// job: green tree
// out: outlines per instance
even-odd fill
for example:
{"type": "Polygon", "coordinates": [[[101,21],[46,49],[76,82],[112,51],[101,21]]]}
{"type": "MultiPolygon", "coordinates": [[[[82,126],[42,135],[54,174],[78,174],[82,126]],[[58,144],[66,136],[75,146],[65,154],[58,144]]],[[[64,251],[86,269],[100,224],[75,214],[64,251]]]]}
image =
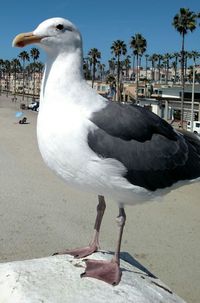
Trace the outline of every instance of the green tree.
{"type": "Polygon", "coordinates": [[[42,78],[42,77],[44,69],[44,64],[42,62],[38,61],[37,63],[36,61],[36,69],[39,74],[40,82],[41,84],[42,78]]]}
{"type": "Polygon", "coordinates": [[[174,69],[174,83],[176,83],[177,79],[177,72],[178,64],[178,60],[180,57],[180,53],[179,52],[175,52],[172,54],[172,58],[175,59],[173,63],[172,62],[172,66],[174,69]]]}
{"type": "Polygon", "coordinates": [[[147,46],[147,42],[145,38],[139,33],[138,33],[134,35],[136,36],[132,36],[131,39],[130,46],[133,50],[133,52],[136,56],[137,72],[136,89],[136,102],[138,102],[138,95],[139,77],[139,58],[141,58],[143,54],[146,50],[147,46]]]}
{"type": "Polygon", "coordinates": [[[116,63],[115,58],[111,58],[108,62],[109,66],[109,73],[113,75],[115,75],[115,71],[116,63]]]}
{"type": "Polygon", "coordinates": [[[148,62],[149,54],[145,54],[145,63],[146,77],[145,75],[146,81],[148,77],[147,73],[148,69],[148,62]]]}
{"type": "Polygon", "coordinates": [[[101,53],[97,48],[93,48],[89,51],[88,55],[91,59],[92,67],[92,87],[94,86],[95,76],[96,70],[96,66],[99,61],[97,60],[101,58],[101,53]]]}
{"type": "Polygon", "coordinates": [[[132,56],[132,75],[131,76],[132,80],[135,80],[136,79],[135,70],[135,58],[136,56],[133,49],[132,56]]]}
{"type": "Polygon", "coordinates": [[[161,68],[162,66],[161,62],[163,59],[163,55],[159,54],[157,55],[158,61],[157,65],[158,71],[158,81],[160,84],[161,80],[161,68]]]}
{"type": "Polygon", "coordinates": [[[113,95],[115,95],[116,91],[116,80],[113,74],[109,74],[106,78],[106,83],[108,83],[110,88],[108,89],[110,90],[109,95],[110,98],[113,99],[113,95]]]}
{"type": "Polygon", "coordinates": [[[23,51],[17,56],[21,59],[22,63],[23,83],[23,89],[22,100],[24,100],[25,90],[25,65],[26,61],[29,61],[30,59],[29,55],[27,51],[23,51]]]}
{"type": "Polygon", "coordinates": [[[3,74],[4,74],[4,60],[2,59],[0,59],[0,94],[1,96],[2,88],[2,82],[1,82],[3,74]]]}
{"type": "Polygon", "coordinates": [[[155,53],[153,54],[149,57],[149,61],[150,61],[152,65],[151,76],[151,81],[153,82],[155,81],[155,77],[156,63],[157,62],[159,58],[158,59],[158,54],[155,53]]]}
{"type": "Polygon", "coordinates": [[[14,84],[14,98],[16,98],[16,85],[17,73],[21,72],[21,65],[19,59],[15,58],[16,59],[12,59],[11,64],[11,73],[13,74],[14,84]]]}
{"type": "Polygon", "coordinates": [[[197,14],[196,14],[192,11],[191,11],[187,8],[180,8],[180,11],[174,16],[172,24],[174,27],[180,34],[182,38],[181,55],[181,77],[182,85],[181,104],[181,125],[183,128],[183,119],[184,115],[183,111],[184,105],[184,92],[185,80],[184,75],[185,55],[185,37],[188,33],[189,31],[191,32],[195,30],[197,25],[197,14]]]}
{"type": "Polygon", "coordinates": [[[169,66],[169,61],[172,57],[173,56],[169,53],[167,53],[163,55],[163,62],[165,65],[165,84],[168,84],[169,76],[169,70],[170,64],[169,66]]]}
{"type": "Polygon", "coordinates": [[[121,63],[121,59],[120,61],[122,55],[126,55],[127,51],[127,48],[125,42],[121,40],[117,40],[115,41],[114,41],[111,47],[111,53],[116,57],[117,61],[117,101],[121,101],[120,83],[121,63]]]}
{"type": "Polygon", "coordinates": [[[184,65],[184,78],[186,81],[187,77],[188,63],[188,59],[191,59],[192,57],[191,52],[187,51],[185,51],[184,54],[184,62],[185,60],[184,65]]]}
{"type": "Polygon", "coordinates": [[[131,63],[129,54],[127,57],[126,55],[125,61],[124,59],[123,64],[125,68],[125,74],[126,78],[129,78],[129,72],[131,65],[130,66],[131,63]]]}
{"type": "Polygon", "coordinates": [[[99,62],[98,65],[99,76],[101,81],[103,81],[105,72],[105,64],[103,64],[99,62]]]}
{"type": "Polygon", "coordinates": [[[192,51],[191,53],[191,57],[193,60],[194,65],[196,65],[196,59],[200,58],[200,53],[197,51],[192,51]]]}
{"type": "Polygon", "coordinates": [[[10,84],[11,68],[11,62],[9,60],[5,60],[4,63],[4,70],[6,82],[6,94],[7,98],[10,90],[10,84]]]}
{"type": "Polygon", "coordinates": [[[31,58],[33,59],[33,64],[34,62],[33,67],[33,98],[35,98],[35,74],[37,65],[36,62],[38,59],[40,55],[40,53],[38,49],[36,48],[32,48],[30,51],[31,58]]]}
{"type": "Polygon", "coordinates": [[[91,72],[90,63],[90,59],[89,57],[85,57],[84,59],[83,57],[83,70],[84,76],[86,80],[90,80],[91,78],[91,72]]]}

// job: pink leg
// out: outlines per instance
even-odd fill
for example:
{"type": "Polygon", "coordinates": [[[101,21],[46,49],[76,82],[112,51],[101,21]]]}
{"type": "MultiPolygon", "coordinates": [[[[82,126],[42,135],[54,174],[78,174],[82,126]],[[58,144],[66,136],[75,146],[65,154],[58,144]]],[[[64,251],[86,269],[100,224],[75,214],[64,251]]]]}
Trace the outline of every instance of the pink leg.
{"type": "Polygon", "coordinates": [[[99,245],[99,236],[100,228],[102,220],[106,206],[104,197],[100,195],[98,197],[99,202],[97,206],[97,214],[95,223],[94,228],[94,235],[92,240],[88,246],[71,250],[66,250],[62,252],[56,253],[53,255],[62,254],[68,254],[72,255],[77,258],[82,258],[90,255],[98,250],[100,246],[99,245]]]}
{"type": "Polygon", "coordinates": [[[120,259],[120,253],[121,243],[124,226],[125,226],[126,216],[124,209],[125,208],[119,208],[119,217],[118,215],[117,220],[119,227],[119,233],[116,250],[114,256],[111,261],[90,260],[86,260],[86,271],[80,276],[83,277],[90,277],[98,279],[113,285],[117,285],[120,281],[121,280],[120,259]]]}

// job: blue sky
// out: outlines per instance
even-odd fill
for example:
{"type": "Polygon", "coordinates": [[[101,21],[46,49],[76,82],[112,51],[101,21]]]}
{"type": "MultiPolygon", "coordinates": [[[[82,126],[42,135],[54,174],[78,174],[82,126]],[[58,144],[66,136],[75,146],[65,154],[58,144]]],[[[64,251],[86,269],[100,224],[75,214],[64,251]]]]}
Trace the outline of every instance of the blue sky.
{"type": "MultiPolygon", "coordinates": [[[[189,0],[182,1],[178,0],[168,1],[154,0],[150,1],[146,0],[141,1],[127,0],[122,1],[116,0],[102,0],[98,1],[92,0],[62,0],[56,1],[48,0],[22,1],[11,0],[9,1],[1,1],[0,16],[0,58],[10,60],[17,57],[22,49],[12,48],[11,44],[14,36],[19,33],[33,30],[41,22],[46,19],[53,17],[64,17],[76,24],[82,33],[84,45],[84,55],[86,56],[89,50],[95,47],[101,51],[102,57],[102,63],[105,63],[112,57],[110,49],[112,42],[118,39],[123,40],[127,45],[128,53],[132,54],[129,45],[131,39],[136,33],[140,33],[146,38],[148,46],[147,51],[148,54],[157,53],[163,53],[179,51],[181,46],[181,40],[180,36],[171,25],[174,15],[179,11],[180,7],[185,7],[196,12],[200,12],[199,0],[189,0]]],[[[199,25],[195,32],[188,34],[186,38],[186,49],[200,51],[200,28],[199,25]]],[[[41,60],[44,61],[45,57],[41,49],[41,60]]],[[[30,47],[25,49],[29,51],[30,47]]]]}

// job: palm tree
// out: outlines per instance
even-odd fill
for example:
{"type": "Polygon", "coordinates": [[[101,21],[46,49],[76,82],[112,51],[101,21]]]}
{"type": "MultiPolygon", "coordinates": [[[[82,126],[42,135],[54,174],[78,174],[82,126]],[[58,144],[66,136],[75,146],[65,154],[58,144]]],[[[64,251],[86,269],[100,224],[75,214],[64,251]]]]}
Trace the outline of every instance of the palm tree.
{"type": "Polygon", "coordinates": [[[109,73],[113,75],[115,74],[115,69],[116,65],[115,58],[110,58],[112,59],[108,60],[109,68],[109,73]]]}
{"type": "Polygon", "coordinates": [[[38,49],[36,48],[32,48],[30,51],[31,58],[33,59],[33,64],[34,62],[33,67],[33,100],[35,96],[35,76],[36,66],[36,62],[39,57],[40,53],[38,49]]]}
{"type": "Polygon", "coordinates": [[[42,80],[42,77],[44,69],[44,64],[43,63],[39,61],[39,62],[36,63],[36,67],[37,71],[39,74],[40,84],[42,80]]]}
{"type": "Polygon", "coordinates": [[[137,68],[137,73],[136,90],[136,103],[138,100],[138,95],[139,77],[139,58],[141,58],[143,54],[146,50],[147,46],[147,42],[145,38],[139,33],[138,33],[134,35],[136,36],[132,36],[131,39],[132,39],[130,43],[130,47],[133,48],[133,51],[136,56],[137,68]]]}
{"type": "Polygon", "coordinates": [[[126,78],[129,78],[129,70],[131,66],[130,65],[131,61],[130,60],[130,55],[128,55],[127,57],[126,55],[125,61],[124,59],[123,64],[125,68],[125,72],[126,78]]]}
{"type": "Polygon", "coordinates": [[[108,83],[110,88],[109,87],[109,92],[108,97],[111,99],[113,99],[113,96],[115,96],[116,90],[116,80],[113,74],[109,74],[106,78],[106,83],[108,83]]]}
{"type": "Polygon", "coordinates": [[[31,59],[32,57],[34,64],[36,62],[40,55],[40,53],[38,49],[36,48],[32,48],[30,51],[31,59]]]}
{"type": "Polygon", "coordinates": [[[117,40],[115,41],[114,41],[111,47],[111,51],[113,55],[114,54],[117,60],[117,100],[120,101],[121,101],[120,84],[120,77],[121,67],[121,63],[120,59],[122,55],[126,55],[127,51],[127,48],[125,42],[121,40],[117,40]]]}
{"type": "Polygon", "coordinates": [[[99,61],[98,65],[99,75],[101,81],[103,81],[105,73],[105,64],[101,64],[99,61]]]}
{"type": "Polygon", "coordinates": [[[155,53],[153,54],[149,57],[149,61],[151,61],[152,65],[151,79],[154,83],[155,79],[155,66],[156,68],[155,64],[158,60],[158,54],[155,53]]]}
{"type": "Polygon", "coordinates": [[[148,79],[148,62],[149,54],[145,54],[145,76],[144,80],[145,84],[145,99],[147,96],[147,84],[149,80],[148,79]]]}
{"type": "Polygon", "coordinates": [[[88,55],[91,59],[92,67],[92,89],[94,85],[94,84],[96,69],[96,65],[99,61],[97,60],[101,58],[101,53],[97,48],[93,48],[89,51],[88,55]]]}
{"type": "Polygon", "coordinates": [[[176,60],[173,62],[174,74],[175,72],[174,77],[174,83],[176,83],[177,79],[177,74],[178,60],[180,56],[180,53],[176,52],[175,51],[172,55],[172,59],[173,58],[176,60]]]}
{"type": "Polygon", "coordinates": [[[11,68],[11,64],[9,60],[5,60],[4,63],[4,68],[6,83],[6,94],[7,98],[10,90],[10,84],[11,68]]]}
{"type": "Polygon", "coordinates": [[[184,70],[184,78],[186,81],[187,77],[188,63],[188,59],[191,59],[192,57],[191,52],[187,51],[185,51],[184,54],[185,59],[184,70]]]}
{"type": "Polygon", "coordinates": [[[161,68],[162,66],[161,62],[163,59],[163,55],[159,54],[157,55],[158,61],[157,65],[158,71],[158,81],[160,84],[161,80],[161,68]]]}
{"type": "MultiPolygon", "coordinates": [[[[33,79],[34,81],[33,74],[36,73],[38,74],[38,80],[41,85],[43,71],[44,67],[44,64],[40,62],[32,62],[26,66],[25,71],[28,77],[29,81],[29,84],[31,79],[33,79]]],[[[34,96],[39,94],[39,92],[37,91],[33,80],[34,90],[35,92],[33,96],[34,98],[34,96]]],[[[29,90],[29,87],[28,88],[29,90]]]]}
{"type": "Polygon", "coordinates": [[[11,72],[13,73],[14,85],[14,100],[17,100],[15,99],[16,97],[16,85],[17,73],[21,71],[21,65],[19,60],[15,58],[16,59],[12,59],[11,64],[11,72]]]}
{"type": "Polygon", "coordinates": [[[0,94],[1,96],[2,88],[2,83],[1,82],[2,76],[4,72],[4,60],[2,59],[0,59],[0,94]]]}
{"type": "Polygon", "coordinates": [[[83,58],[83,71],[85,79],[87,80],[91,79],[91,71],[89,65],[89,59],[90,58],[87,57],[83,58]]]}
{"type": "Polygon", "coordinates": [[[167,84],[167,77],[168,79],[167,70],[168,69],[167,64],[169,67],[169,64],[163,54],[163,60],[162,65],[164,69],[165,84],[167,84]]]}
{"type": "Polygon", "coordinates": [[[196,51],[192,51],[191,53],[191,57],[193,60],[194,65],[196,65],[196,58],[197,60],[200,56],[200,53],[196,51]]]}
{"type": "Polygon", "coordinates": [[[145,54],[145,64],[146,76],[146,80],[147,78],[147,74],[148,66],[148,62],[149,54],[145,54]]]}
{"type": "Polygon", "coordinates": [[[196,29],[197,21],[197,14],[196,14],[192,11],[191,11],[187,8],[180,8],[180,11],[174,16],[172,24],[174,27],[180,34],[182,38],[181,55],[181,77],[182,85],[181,104],[181,125],[183,128],[183,120],[184,112],[183,114],[184,102],[184,88],[185,84],[184,73],[185,53],[185,36],[189,31],[191,32],[196,29]]]}
{"type": "Polygon", "coordinates": [[[23,78],[23,91],[22,100],[24,100],[25,88],[25,84],[24,86],[25,80],[25,65],[26,61],[29,61],[30,59],[28,52],[24,51],[23,51],[17,56],[22,60],[22,64],[23,78]]]}
{"type": "Polygon", "coordinates": [[[175,85],[177,78],[177,64],[176,60],[174,61],[173,62],[172,60],[171,67],[174,71],[174,77],[173,82],[175,85]]]}
{"type": "Polygon", "coordinates": [[[135,77],[136,79],[135,74],[135,58],[136,56],[133,50],[132,57],[133,55],[132,62],[132,73],[131,77],[133,81],[134,80],[135,82],[135,77]]]}
{"type": "Polygon", "coordinates": [[[168,53],[167,53],[163,55],[163,59],[165,63],[165,84],[168,84],[169,76],[169,61],[172,57],[172,55],[168,53]]]}

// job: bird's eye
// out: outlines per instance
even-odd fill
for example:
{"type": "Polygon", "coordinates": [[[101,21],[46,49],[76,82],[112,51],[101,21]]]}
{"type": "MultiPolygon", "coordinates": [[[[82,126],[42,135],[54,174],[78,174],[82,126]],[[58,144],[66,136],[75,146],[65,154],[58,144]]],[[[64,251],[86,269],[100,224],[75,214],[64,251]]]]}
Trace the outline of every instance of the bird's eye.
{"type": "Polygon", "coordinates": [[[61,24],[58,24],[56,27],[56,29],[61,30],[65,29],[63,28],[65,27],[61,24]]]}

